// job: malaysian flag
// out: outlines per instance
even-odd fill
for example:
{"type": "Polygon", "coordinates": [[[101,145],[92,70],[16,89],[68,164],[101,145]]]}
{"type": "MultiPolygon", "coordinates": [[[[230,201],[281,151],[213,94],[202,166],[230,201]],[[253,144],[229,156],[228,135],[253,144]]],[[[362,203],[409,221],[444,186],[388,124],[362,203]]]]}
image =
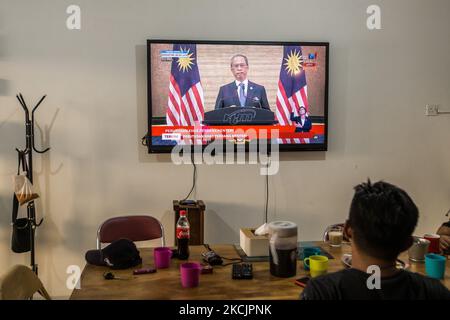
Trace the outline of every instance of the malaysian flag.
{"type": "MultiPolygon", "coordinates": [[[[280,125],[292,125],[290,118],[292,111],[296,117],[299,115],[299,107],[305,107],[308,116],[307,84],[305,72],[303,68],[303,60],[301,46],[285,46],[281,66],[276,102],[276,116],[280,125]]],[[[299,139],[293,139],[295,143],[309,143],[309,139],[299,139]]],[[[283,139],[283,143],[291,143],[291,139],[283,139]]]]}
{"type": "Polygon", "coordinates": [[[166,121],[168,126],[192,126],[201,122],[204,116],[204,101],[196,55],[196,44],[173,44],[173,51],[182,54],[178,57],[172,58],[171,73],[170,78],[168,104],[166,114],[166,121]]]}

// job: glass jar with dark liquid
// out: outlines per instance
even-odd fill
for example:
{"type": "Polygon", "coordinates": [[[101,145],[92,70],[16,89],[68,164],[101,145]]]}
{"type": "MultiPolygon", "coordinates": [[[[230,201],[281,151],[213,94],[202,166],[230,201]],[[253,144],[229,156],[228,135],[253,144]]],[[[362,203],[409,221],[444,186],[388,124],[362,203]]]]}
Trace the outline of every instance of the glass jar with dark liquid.
{"type": "Polygon", "coordinates": [[[269,223],[269,251],[270,271],[272,275],[279,277],[291,277],[296,275],[297,259],[297,226],[295,223],[287,221],[277,221],[269,223]]]}

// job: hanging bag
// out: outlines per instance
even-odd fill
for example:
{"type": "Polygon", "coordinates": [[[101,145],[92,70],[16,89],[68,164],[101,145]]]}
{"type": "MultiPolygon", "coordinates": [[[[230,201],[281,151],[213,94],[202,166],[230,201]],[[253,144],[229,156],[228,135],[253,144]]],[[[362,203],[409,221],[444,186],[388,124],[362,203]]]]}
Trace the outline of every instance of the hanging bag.
{"type": "Polygon", "coordinates": [[[23,152],[19,152],[19,163],[17,173],[18,174],[13,176],[14,191],[17,198],[18,202],[21,206],[39,197],[39,195],[35,191],[33,186],[27,176],[28,168],[26,160],[26,154],[23,152]],[[20,174],[20,164],[22,163],[23,172],[20,174]]]}
{"type": "Polygon", "coordinates": [[[12,222],[13,230],[12,236],[11,247],[12,251],[16,253],[22,253],[30,251],[31,247],[31,243],[30,239],[31,229],[30,231],[31,226],[27,218],[17,218],[19,203],[16,196],[14,194],[13,199],[13,224],[12,222]]]}
{"type": "Polygon", "coordinates": [[[15,192],[13,196],[12,224],[13,228],[11,247],[12,251],[16,253],[23,253],[31,250],[31,224],[28,218],[17,218],[19,208],[19,204],[22,205],[38,197],[37,193],[33,192],[33,186],[27,177],[20,173],[20,166],[22,163],[22,168],[25,173],[28,170],[26,162],[25,152],[19,150],[18,166],[17,175],[13,178],[14,182],[15,192]],[[23,177],[27,179],[22,179],[23,177]]]}

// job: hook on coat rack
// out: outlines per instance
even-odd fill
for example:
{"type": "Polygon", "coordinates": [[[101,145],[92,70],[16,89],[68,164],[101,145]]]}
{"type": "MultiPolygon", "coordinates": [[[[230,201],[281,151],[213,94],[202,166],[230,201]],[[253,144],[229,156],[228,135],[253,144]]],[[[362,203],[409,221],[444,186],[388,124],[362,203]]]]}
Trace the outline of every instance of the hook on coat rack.
{"type": "Polygon", "coordinates": [[[25,151],[27,153],[29,153],[32,148],[35,152],[40,153],[42,153],[41,154],[46,152],[51,149],[49,147],[43,150],[42,151],[37,149],[35,145],[34,134],[34,114],[37,109],[46,97],[46,95],[42,96],[41,98],[32,110],[31,114],[31,118],[30,120],[29,113],[29,109],[21,93],[19,93],[16,97],[20,103],[25,112],[26,137],[27,139],[30,138],[31,142],[29,145],[28,142],[25,151]]]}
{"type": "Polygon", "coordinates": [[[46,95],[44,95],[39,101],[33,109],[32,112],[32,120],[31,118],[32,126],[33,141],[32,147],[34,151],[41,154],[46,152],[51,149],[49,147],[45,149],[42,151],[36,149],[34,139],[34,113],[38,107],[46,97],[46,95]]]}

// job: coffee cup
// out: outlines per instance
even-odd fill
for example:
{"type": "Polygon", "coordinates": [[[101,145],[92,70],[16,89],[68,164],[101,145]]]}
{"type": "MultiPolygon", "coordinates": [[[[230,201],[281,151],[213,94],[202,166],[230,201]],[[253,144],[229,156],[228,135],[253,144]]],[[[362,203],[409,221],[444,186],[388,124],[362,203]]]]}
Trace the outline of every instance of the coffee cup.
{"type": "Polygon", "coordinates": [[[304,259],[304,263],[308,266],[309,266],[310,272],[311,277],[316,277],[327,273],[328,267],[328,258],[325,256],[318,255],[314,255],[304,259]]]}
{"type": "MultiPolygon", "coordinates": [[[[312,247],[307,247],[303,249],[303,259],[307,258],[311,256],[318,255],[320,255],[321,251],[321,249],[320,248],[312,247]]],[[[308,265],[304,262],[303,261],[304,269],[306,270],[310,270],[308,265]]]]}
{"type": "Polygon", "coordinates": [[[158,248],[154,248],[154,259],[155,267],[158,269],[168,268],[170,265],[171,258],[172,254],[172,250],[170,248],[166,247],[156,247],[158,248]]]}
{"type": "Polygon", "coordinates": [[[332,227],[328,232],[328,242],[330,246],[335,247],[339,247],[342,245],[343,239],[343,228],[339,226],[335,226],[337,227],[332,227]]]}
{"type": "Polygon", "coordinates": [[[444,277],[446,266],[446,257],[444,256],[432,253],[430,253],[425,256],[425,272],[429,277],[437,279],[443,279],[444,277]]]}
{"type": "Polygon", "coordinates": [[[408,251],[410,261],[411,260],[417,262],[422,262],[425,260],[425,256],[428,252],[429,244],[430,246],[430,241],[424,238],[417,237],[413,237],[413,243],[411,247],[410,247],[408,251]]]}
{"type": "Polygon", "coordinates": [[[192,262],[188,262],[190,263],[184,263],[180,265],[181,281],[182,286],[185,288],[190,288],[197,287],[199,284],[199,280],[202,268],[202,266],[198,263],[192,262]]]}
{"type": "Polygon", "coordinates": [[[425,233],[424,238],[430,241],[429,247],[428,248],[428,252],[431,253],[436,253],[436,254],[440,253],[439,243],[440,241],[440,236],[437,234],[426,234],[425,233]]]}

